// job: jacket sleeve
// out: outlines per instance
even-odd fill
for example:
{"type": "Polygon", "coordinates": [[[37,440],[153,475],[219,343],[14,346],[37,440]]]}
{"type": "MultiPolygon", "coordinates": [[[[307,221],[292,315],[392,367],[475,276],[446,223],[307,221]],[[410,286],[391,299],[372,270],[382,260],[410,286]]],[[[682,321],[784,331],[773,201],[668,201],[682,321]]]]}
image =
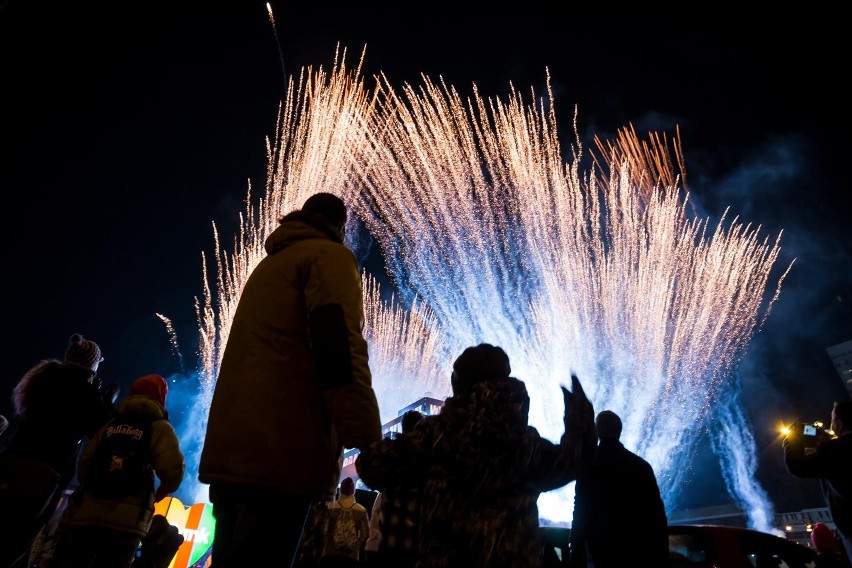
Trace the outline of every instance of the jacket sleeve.
{"type": "Polygon", "coordinates": [[[392,438],[385,438],[367,447],[360,452],[355,462],[356,470],[363,483],[374,490],[384,491],[388,484],[405,483],[414,487],[424,481],[428,466],[433,417],[425,417],[412,432],[392,438]]]}
{"type": "Polygon", "coordinates": [[[382,493],[379,492],[374,501],[369,520],[369,526],[370,532],[369,539],[378,542],[381,540],[381,533],[380,529],[382,522],[382,493]]]}
{"type": "Polygon", "coordinates": [[[77,475],[78,481],[82,483],[87,479],[90,467],[91,460],[93,456],[95,448],[99,445],[103,434],[103,429],[97,431],[84,447],[77,464],[77,475]]]}
{"type": "Polygon", "coordinates": [[[529,449],[525,457],[526,462],[524,468],[528,473],[530,480],[539,491],[550,491],[561,487],[577,479],[585,462],[577,459],[574,446],[563,436],[561,444],[555,444],[542,437],[534,427],[528,426],[525,435],[525,447],[529,449]]]}
{"type": "Polygon", "coordinates": [[[366,510],[361,510],[363,511],[358,511],[358,520],[359,542],[360,546],[363,547],[370,535],[370,526],[367,515],[366,510]]]}
{"type": "Polygon", "coordinates": [[[368,361],[368,347],[362,332],[364,323],[363,301],[360,276],[353,253],[344,246],[335,243],[322,250],[312,264],[305,289],[312,352],[327,410],[344,447],[361,449],[381,438],[381,426],[378,406],[368,361]]]}
{"type": "Polygon", "coordinates": [[[785,465],[789,473],[798,477],[807,478],[827,478],[832,460],[832,446],[831,441],[823,442],[811,453],[806,453],[805,446],[799,441],[792,443],[786,439],[782,445],[785,465]]]}
{"type": "Polygon", "coordinates": [[[152,466],[160,482],[155,495],[155,502],[176,491],[180,486],[185,473],[185,465],[184,456],[180,450],[178,438],[172,426],[166,419],[154,421],[152,436],[152,452],[151,456],[152,466]]]}
{"type": "Polygon", "coordinates": [[[321,531],[323,544],[330,542],[332,535],[332,529],[338,513],[334,511],[340,506],[336,502],[332,502],[326,506],[322,518],[321,531]]]}
{"type": "Polygon", "coordinates": [[[594,410],[583,389],[578,378],[572,374],[572,390],[562,387],[565,410],[563,422],[565,429],[558,446],[542,438],[534,427],[529,427],[527,435],[532,438],[531,464],[528,469],[532,472],[539,488],[543,491],[550,491],[577,479],[583,467],[594,453],[597,441],[594,422],[594,410]]]}
{"type": "Polygon", "coordinates": [[[87,383],[82,390],[81,397],[81,411],[85,417],[85,433],[91,439],[95,434],[109,419],[111,414],[110,410],[106,405],[97,388],[87,383]]]}

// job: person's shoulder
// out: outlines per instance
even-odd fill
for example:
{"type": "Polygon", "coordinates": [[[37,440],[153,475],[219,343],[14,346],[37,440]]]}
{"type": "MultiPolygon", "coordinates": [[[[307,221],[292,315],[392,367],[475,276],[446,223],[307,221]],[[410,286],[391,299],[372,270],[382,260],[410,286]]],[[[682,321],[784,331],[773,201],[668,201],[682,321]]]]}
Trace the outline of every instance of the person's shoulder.
{"type": "Polygon", "coordinates": [[[91,370],[72,363],[65,363],[59,360],[53,359],[50,359],[41,361],[29,372],[39,376],[41,380],[49,381],[50,380],[63,381],[63,385],[78,385],[84,383],[88,383],[88,379],[92,376],[91,370]]]}
{"type": "Polygon", "coordinates": [[[354,253],[346,245],[319,234],[314,238],[304,239],[294,243],[292,249],[295,258],[309,266],[322,267],[324,271],[333,268],[344,268],[348,270],[353,268],[357,271],[357,259],[354,253]]]}
{"type": "Polygon", "coordinates": [[[642,463],[647,463],[640,455],[630,450],[619,440],[601,440],[598,444],[596,453],[600,456],[605,456],[612,460],[615,460],[621,463],[638,465],[642,463]]]}
{"type": "Polygon", "coordinates": [[[151,416],[151,429],[157,439],[166,439],[170,438],[179,443],[179,438],[175,429],[168,419],[168,418],[161,414],[158,416],[151,416]]]}
{"type": "Polygon", "coordinates": [[[160,404],[142,395],[132,395],[120,402],[116,408],[116,415],[121,418],[128,419],[133,419],[151,422],[155,428],[167,429],[173,429],[167,418],[166,412],[160,404]]]}
{"type": "Polygon", "coordinates": [[[314,246],[326,256],[336,258],[356,260],[354,252],[344,244],[328,238],[319,238],[311,241],[312,246],[314,246]]]}
{"type": "Polygon", "coordinates": [[[648,463],[641,455],[623,445],[623,443],[619,441],[617,448],[618,451],[629,459],[638,463],[648,463]]]}
{"type": "Polygon", "coordinates": [[[631,461],[635,467],[653,475],[654,473],[653,466],[644,458],[640,455],[626,448],[624,448],[625,455],[627,456],[627,459],[631,461]]]}
{"type": "Polygon", "coordinates": [[[824,455],[828,454],[832,455],[843,454],[849,454],[852,450],[852,433],[849,433],[820,442],[816,449],[816,454],[824,455]]]}
{"type": "Polygon", "coordinates": [[[654,475],[654,471],[653,467],[650,462],[637,454],[634,453],[637,459],[640,466],[652,475],[654,475]]]}
{"type": "Polygon", "coordinates": [[[63,362],[57,359],[49,358],[40,361],[33,366],[27,371],[27,375],[42,373],[48,370],[54,372],[63,366],[63,362]]]}

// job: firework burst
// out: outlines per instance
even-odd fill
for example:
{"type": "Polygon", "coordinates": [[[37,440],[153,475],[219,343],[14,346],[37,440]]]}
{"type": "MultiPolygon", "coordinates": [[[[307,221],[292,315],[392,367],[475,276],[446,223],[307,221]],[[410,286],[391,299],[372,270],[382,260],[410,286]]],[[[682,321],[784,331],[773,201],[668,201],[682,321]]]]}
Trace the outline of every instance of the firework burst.
{"type": "MultiPolygon", "coordinates": [[[[772,308],[786,272],[775,283],[772,295],[765,300],[780,244],[759,235],[761,229],[724,216],[715,224],[690,216],[679,140],[652,134],[643,143],[632,129],[622,129],[614,142],[598,141],[591,168],[584,168],[584,150],[576,133],[567,161],[559,142],[552,93],[539,99],[531,90],[529,102],[512,86],[506,99],[484,98],[476,90],[465,100],[453,87],[423,76],[421,85],[396,88],[382,75],[375,78],[375,88],[367,89],[358,69],[347,69],[344,50],[329,73],[308,68],[287,89],[274,142],[269,144],[268,178],[263,196],[254,202],[249,194],[231,252],[222,251],[215,228],[216,281],[211,288],[205,261],[203,298],[196,303],[200,336],[200,371],[204,387],[199,412],[205,416],[232,316],[244,282],[264,254],[263,243],[280,216],[296,208],[315,191],[330,191],[344,197],[355,217],[349,222],[379,246],[393,292],[383,292],[374,276],[364,273],[366,333],[370,347],[370,361],[383,419],[427,393],[442,398],[450,394],[448,375],[452,360],[466,347],[483,341],[502,346],[511,357],[513,374],[526,382],[532,400],[531,421],[546,437],[559,438],[563,411],[559,387],[577,372],[597,410],[613,409],[624,419],[624,444],[646,457],[656,470],[667,505],[673,508],[698,437],[713,421],[715,404],[732,388],[732,372],[772,308]]],[[[543,496],[539,508],[549,520],[570,520],[572,487],[543,496]]],[[[743,489],[731,489],[734,499],[771,510],[768,502],[745,499],[744,494],[761,488],[750,478],[743,489]]],[[[753,439],[729,439],[727,446],[753,447],[753,439]]],[[[350,237],[348,244],[358,253],[367,245],[350,237]]]]}

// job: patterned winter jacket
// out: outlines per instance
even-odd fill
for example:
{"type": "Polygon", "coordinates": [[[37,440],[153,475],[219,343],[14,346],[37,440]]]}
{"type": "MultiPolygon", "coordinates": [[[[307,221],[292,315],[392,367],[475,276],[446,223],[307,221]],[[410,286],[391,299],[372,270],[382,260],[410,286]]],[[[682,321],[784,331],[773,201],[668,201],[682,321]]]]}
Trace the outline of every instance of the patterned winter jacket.
{"type": "MultiPolygon", "coordinates": [[[[541,565],[541,551],[537,535],[539,522],[537,501],[541,493],[558,488],[576,479],[578,460],[576,433],[566,432],[558,445],[541,437],[535,428],[528,425],[529,398],[523,382],[511,378],[477,385],[466,399],[448,398],[439,415],[427,417],[407,436],[393,440],[385,439],[361,452],[355,465],[363,482],[375,490],[403,482],[422,486],[419,568],[537,567],[541,565]]],[[[590,412],[585,414],[585,421],[591,420],[590,412]]]]}

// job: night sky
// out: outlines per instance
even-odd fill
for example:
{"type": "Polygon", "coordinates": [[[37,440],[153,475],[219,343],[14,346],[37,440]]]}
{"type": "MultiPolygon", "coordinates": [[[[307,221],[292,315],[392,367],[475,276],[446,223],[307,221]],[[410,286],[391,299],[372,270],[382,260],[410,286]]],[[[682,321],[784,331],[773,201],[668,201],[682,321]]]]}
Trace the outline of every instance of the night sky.
{"type": "MultiPolygon", "coordinates": [[[[319,3],[294,9],[288,2],[272,2],[278,42],[263,2],[244,0],[221,3],[71,3],[0,0],[0,142],[0,182],[4,203],[2,251],[6,307],[3,320],[4,393],[40,358],[61,357],[72,332],[99,342],[105,357],[100,376],[125,386],[141,375],[190,373],[196,367],[194,299],[202,294],[201,254],[213,252],[213,222],[230,243],[249,183],[259,190],[265,184],[266,138],[274,133],[277,106],[283,95],[284,77],[308,66],[331,68],[338,43],[356,58],[365,46],[364,77],[384,72],[393,84],[420,83],[420,73],[445,80],[465,94],[474,82],[483,96],[506,96],[511,85],[543,94],[549,69],[563,146],[568,146],[575,106],[582,139],[605,138],[631,123],[639,133],[681,131],[688,183],[699,214],[717,220],[726,207],[773,239],[783,230],[778,272],[797,259],[765,327],[755,338],[741,367],[747,410],[759,449],[760,475],[779,511],[823,505],[814,483],[793,479],[783,471],[775,428],[781,421],[828,419],[832,400],[847,395],[824,349],[852,338],[852,251],[849,188],[842,171],[848,97],[842,88],[846,32],[838,13],[721,13],[718,8],[691,6],[688,11],[620,13],[611,5],[597,9],[528,2],[461,14],[461,4],[319,3]],[[176,352],[158,312],[173,320],[179,345],[176,352]]],[[[695,505],[717,504],[727,493],[711,489],[695,496],[695,505]]],[[[694,479],[717,465],[698,456],[694,479]]],[[[10,414],[8,396],[2,395],[0,413],[10,414]]]]}

